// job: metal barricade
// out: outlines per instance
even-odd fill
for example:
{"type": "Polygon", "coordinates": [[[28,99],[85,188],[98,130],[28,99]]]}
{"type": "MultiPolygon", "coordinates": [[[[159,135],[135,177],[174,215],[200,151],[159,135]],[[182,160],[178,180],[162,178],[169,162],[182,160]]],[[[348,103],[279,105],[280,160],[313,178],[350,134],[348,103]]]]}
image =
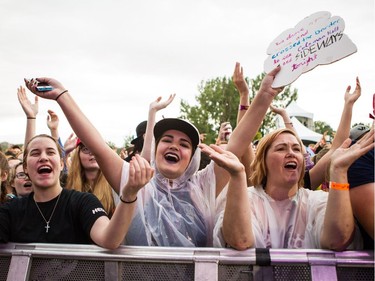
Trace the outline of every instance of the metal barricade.
{"type": "Polygon", "coordinates": [[[374,280],[374,251],[352,251],[336,252],[323,250],[263,249],[250,249],[245,251],[217,248],[182,248],[160,247],[140,247],[122,246],[115,250],[111,251],[92,245],[54,244],[17,244],[9,243],[0,245],[0,281],[5,280],[20,281],[25,280],[88,280],[92,281],[101,280],[145,280],[149,281],[156,280],[176,281],[185,280],[211,280],[216,281],[239,280],[275,280],[279,281],[306,280],[318,281],[330,280],[356,280],[360,281],[374,280]]]}

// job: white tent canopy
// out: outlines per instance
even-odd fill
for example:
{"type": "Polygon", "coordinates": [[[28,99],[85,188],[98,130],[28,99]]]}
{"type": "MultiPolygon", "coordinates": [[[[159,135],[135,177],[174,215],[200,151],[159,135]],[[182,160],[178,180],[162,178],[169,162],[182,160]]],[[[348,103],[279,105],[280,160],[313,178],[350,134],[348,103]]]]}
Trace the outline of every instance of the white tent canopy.
{"type": "Polygon", "coordinates": [[[296,116],[297,117],[304,117],[309,119],[313,119],[313,113],[308,112],[297,105],[296,101],[292,101],[285,109],[290,117],[296,116]]]}
{"type": "Polygon", "coordinates": [[[322,134],[317,133],[309,129],[302,124],[296,117],[292,117],[291,120],[295,129],[297,132],[300,138],[301,139],[307,141],[318,142],[321,140],[322,136],[322,134]]]}
{"type": "MultiPolygon", "coordinates": [[[[291,120],[293,124],[293,126],[301,140],[305,141],[314,142],[318,142],[322,139],[322,134],[317,133],[304,126],[296,117],[292,117],[291,120]]],[[[281,117],[279,116],[277,119],[276,123],[277,127],[281,128],[285,126],[281,117]]]]}

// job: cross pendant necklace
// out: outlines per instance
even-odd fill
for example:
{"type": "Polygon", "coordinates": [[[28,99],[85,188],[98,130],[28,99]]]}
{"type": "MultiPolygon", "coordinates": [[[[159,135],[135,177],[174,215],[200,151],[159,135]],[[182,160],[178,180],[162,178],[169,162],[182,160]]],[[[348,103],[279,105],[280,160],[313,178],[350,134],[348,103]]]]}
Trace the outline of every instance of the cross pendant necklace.
{"type": "Polygon", "coordinates": [[[46,227],[46,233],[48,233],[49,227],[50,229],[49,222],[48,220],[46,223],[45,229],[46,227]]]}
{"type": "Polygon", "coordinates": [[[45,229],[46,229],[46,233],[48,233],[49,229],[50,228],[52,228],[49,225],[54,213],[60,197],[62,192],[60,192],[59,196],[58,194],[57,200],[55,204],[49,219],[47,222],[47,220],[43,214],[41,210],[38,205],[38,204],[35,200],[34,198],[34,201],[36,206],[38,210],[46,224],[45,229]]]}

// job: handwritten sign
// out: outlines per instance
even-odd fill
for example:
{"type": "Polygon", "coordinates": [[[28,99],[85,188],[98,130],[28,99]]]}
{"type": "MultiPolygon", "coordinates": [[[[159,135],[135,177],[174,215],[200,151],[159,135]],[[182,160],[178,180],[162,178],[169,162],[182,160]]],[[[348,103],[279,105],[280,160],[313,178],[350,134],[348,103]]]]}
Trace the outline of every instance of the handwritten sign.
{"type": "Polygon", "coordinates": [[[267,50],[268,57],[264,63],[264,69],[266,74],[280,64],[281,70],[277,75],[272,86],[277,87],[288,85],[294,81],[302,74],[320,65],[332,63],[356,52],[357,48],[353,42],[343,32],[345,28],[344,20],[340,17],[336,16],[331,17],[331,13],[326,11],[322,11],[313,14],[299,22],[294,28],[286,30],[277,37],[269,46],[267,50]]]}

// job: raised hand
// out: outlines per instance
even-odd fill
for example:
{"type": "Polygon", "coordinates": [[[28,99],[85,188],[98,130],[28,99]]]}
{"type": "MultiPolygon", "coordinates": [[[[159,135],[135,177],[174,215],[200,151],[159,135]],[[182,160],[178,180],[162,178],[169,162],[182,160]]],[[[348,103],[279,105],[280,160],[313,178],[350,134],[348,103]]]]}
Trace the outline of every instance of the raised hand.
{"type": "Polygon", "coordinates": [[[18,100],[23,110],[28,118],[36,118],[36,116],[38,113],[39,108],[38,103],[38,96],[35,96],[34,104],[27,98],[26,91],[24,87],[20,86],[17,90],[17,92],[18,100]]]}
{"type": "Polygon", "coordinates": [[[273,80],[274,82],[275,77],[281,69],[280,65],[268,73],[263,79],[260,87],[259,92],[265,92],[269,94],[273,97],[276,97],[276,95],[283,91],[284,87],[273,88],[272,86],[273,80]]]}
{"type": "Polygon", "coordinates": [[[282,115],[287,113],[286,112],[285,108],[279,108],[275,106],[271,105],[270,106],[270,110],[276,114],[277,114],[281,116],[284,116],[282,115]]]}
{"type": "MultiPolygon", "coordinates": [[[[350,146],[352,140],[348,139],[338,148],[334,151],[331,157],[331,172],[336,171],[333,169],[338,168],[347,170],[350,166],[355,160],[369,151],[369,150],[374,149],[374,127],[370,131],[357,142],[350,146]]],[[[331,175],[331,179],[332,177],[335,175],[331,175]]]]}
{"type": "Polygon", "coordinates": [[[160,110],[168,106],[174,99],[176,94],[173,94],[169,96],[169,98],[165,101],[161,101],[162,97],[158,97],[155,101],[151,102],[150,106],[149,107],[148,118],[145,136],[144,137],[144,143],[143,148],[141,153],[142,157],[143,157],[149,161],[151,161],[151,153],[152,149],[151,149],[153,137],[153,130],[155,123],[156,113],[160,110]]]}
{"type": "Polygon", "coordinates": [[[232,78],[235,85],[240,94],[248,94],[249,92],[248,84],[247,83],[244,77],[243,71],[243,67],[241,67],[239,62],[236,62],[235,69],[232,78]]]}
{"type": "Polygon", "coordinates": [[[232,176],[240,173],[245,172],[245,170],[244,166],[236,156],[232,153],[219,147],[219,146],[212,144],[210,146],[201,143],[199,146],[202,152],[206,154],[219,166],[223,168],[229,172],[232,176]]]}
{"type": "Polygon", "coordinates": [[[346,103],[350,103],[354,104],[360,96],[361,94],[361,87],[360,82],[358,77],[356,77],[356,86],[354,91],[352,92],[354,93],[350,93],[351,88],[350,84],[347,88],[344,97],[344,99],[346,103]]]}
{"type": "Polygon", "coordinates": [[[60,94],[66,90],[64,86],[59,82],[56,79],[43,77],[42,78],[38,78],[34,79],[35,78],[29,79],[24,78],[25,84],[28,89],[33,93],[38,96],[47,99],[51,99],[56,100],[56,99],[60,94]],[[49,91],[41,92],[39,92],[36,88],[39,82],[45,83],[53,87],[53,90],[49,91]]]}
{"type": "Polygon", "coordinates": [[[73,133],[72,132],[66,140],[64,144],[64,149],[66,153],[67,154],[68,154],[76,148],[77,138],[78,140],[77,136],[73,135],[75,134],[73,133]]]}
{"type": "Polygon", "coordinates": [[[47,117],[47,125],[50,130],[51,131],[56,130],[58,129],[59,121],[58,115],[53,111],[52,110],[48,110],[48,114],[49,114],[47,117]]]}
{"type": "Polygon", "coordinates": [[[165,101],[161,101],[162,97],[158,97],[157,99],[150,104],[150,109],[154,109],[154,110],[158,111],[167,107],[174,99],[176,95],[177,94],[171,94],[167,100],[165,101]]]}

